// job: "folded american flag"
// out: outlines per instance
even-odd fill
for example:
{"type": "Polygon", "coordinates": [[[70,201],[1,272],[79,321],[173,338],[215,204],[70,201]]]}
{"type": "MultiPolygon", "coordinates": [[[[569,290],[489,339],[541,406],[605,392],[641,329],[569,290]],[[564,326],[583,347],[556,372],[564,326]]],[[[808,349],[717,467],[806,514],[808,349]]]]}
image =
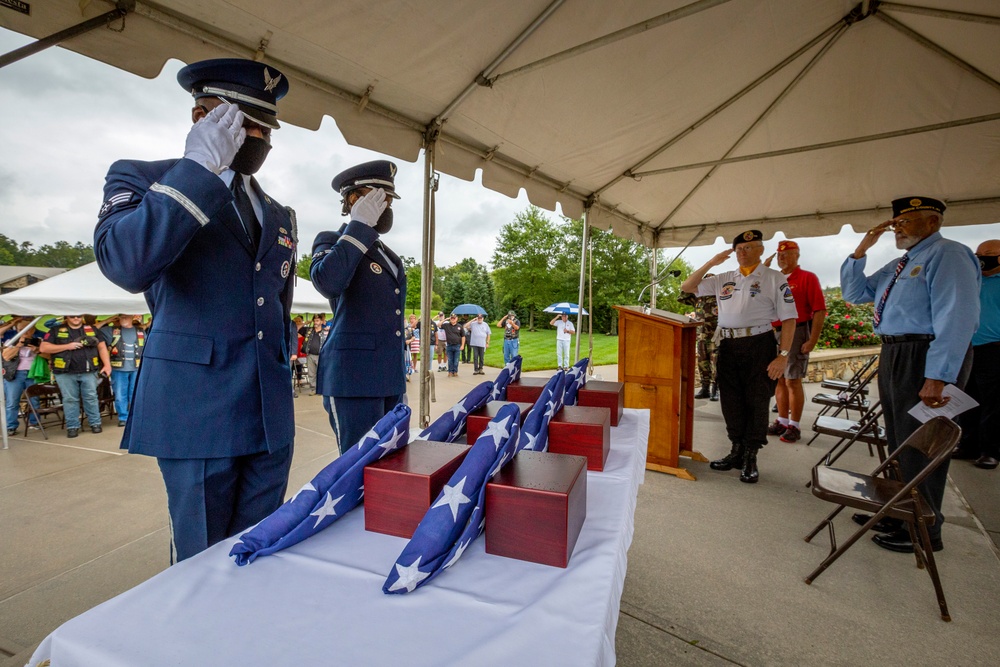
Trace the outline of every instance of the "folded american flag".
{"type": "Polygon", "coordinates": [[[517,354],[505,367],[511,370],[510,382],[514,382],[518,381],[521,375],[522,364],[523,360],[521,356],[517,354]]]}
{"type": "Polygon", "coordinates": [[[418,525],[411,539],[404,548],[383,585],[383,592],[389,594],[408,593],[425,584],[458,561],[471,542],[481,534],[484,524],[483,509],[487,482],[513,457],[519,430],[519,409],[512,403],[500,408],[418,525]]]}
{"type": "Polygon", "coordinates": [[[490,401],[494,400],[505,401],[507,388],[510,383],[519,379],[521,372],[522,357],[518,355],[500,371],[494,383],[494,387],[490,401]]]}
{"type": "Polygon", "coordinates": [[[585,385],[587,368],[589,363],[589,357],[581,359],[568,370],[565,385],[565,393],[563,399],[564,405],[573,406],[577,405],[577,394],[579,389],[585,385]]]}
{"type": "Polygon", "coordinates": [[[564,394],[564,384],[567,378],[566,373],[559,371],[548,382],[537,400],[526,416],[520,434],[516,450],[547,451],[547,438],[548,426],[551,419],[562,407],[562,398],[564,394]]]}
{"type": "Polygon", "coordinates": [[[487,381],[478,385],[449,410],[443,414],[413,439],[440,442],[452,442],[464,433],[466,429],[468,414],[478,409],[490,401],[494,387],[494,383],[487,381]]]}
{"type": "Polygon", "coordinates": [[[363,471],[365,466],[408,444],[410,408],[400,403],[379,421],[358,443],[327,466],[289,500],[250,530],[242,535],[229,554],[235,557],[237,565],[244,566],[259,557],[268,555],[302,541],[325,528],[359,504],[363,495],[363,471]]]}

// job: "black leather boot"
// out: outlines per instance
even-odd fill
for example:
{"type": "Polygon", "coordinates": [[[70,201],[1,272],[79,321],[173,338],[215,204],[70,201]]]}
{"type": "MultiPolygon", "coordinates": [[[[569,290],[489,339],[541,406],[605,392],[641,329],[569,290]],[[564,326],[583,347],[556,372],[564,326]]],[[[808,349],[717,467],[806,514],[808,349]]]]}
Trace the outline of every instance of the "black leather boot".
{"type": "Polygon", "coordinates": [[[715,470],[725,471],[740,467],[743,463],[745,450],[742,444],[737,443],[733,443],[731,451],[725,458],[710,462],[710,467],[715,470]]]}
{"type": "Polygon", "coordinates": [[[694,396],[695,399],[705,399],[709,398],[711,394],[710,389],[708,384],[703,384],[699,392],[697,392],[694,396]]]}
{"type": "Polygon", "coordinates": [[[761,447],[758,446],[747,446],[740,477],[740,481],[746,483],[756,483],[759,478],[759,472],[757,466],[757,453],[761,447]]]}
{"type": "Polygon", "coordinates": [[[715,402],[719,401],[719,390],[717,384],[712,384],[711,388],[710,401],[715,402]]]}

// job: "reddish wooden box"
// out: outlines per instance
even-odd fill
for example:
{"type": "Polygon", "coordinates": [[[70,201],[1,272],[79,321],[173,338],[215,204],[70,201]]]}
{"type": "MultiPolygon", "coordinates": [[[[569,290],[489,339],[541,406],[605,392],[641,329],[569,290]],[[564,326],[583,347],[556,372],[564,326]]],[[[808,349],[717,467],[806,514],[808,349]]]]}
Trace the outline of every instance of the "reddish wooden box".
{"type": "Polygon", "coordinates": [[[551,378],[526,377],[522,376],[518,381],[508,384],[507,389],[506,400],[513,402],[525,402],[533,404],[537,401],[548,382],[551,378]]]}
{"type": "Polygon", "coordinates": [[[611,420],[610,425],[613,427],[617,426],[622,415],[624,407],[624,383],[620,382],[601,381],[589,380],[578,392],[578,405],[584,407],[605,407],[611,410],[611,420]]]}
{"type": "Polygon", "coordinates": [[[486,553],[560,567],[567,566],[586,516],[586,462],[583,457],[522,450],[487,486],[485,504],[486,553]]]}
{"type": "Polygon", "coordinates": [[[467,445],[426,441],[413,441],[408,446],[364,468],[364,501],[366,530],[407,538],[412,537],[415,529],[452,474],[456,471],[471,447],[467,445]]]}
{"type": "MultiPolygon", "coordinates": [[[[513,402],[491,401],[481,408],[470,413],[467,418],[467,431],[466,440],[470,445],[475,443],[475,442],[485,429],[487,425],[497,414],[502,406],[512,404],[513,402]]],[[[523,424],[527,414],[533,405],[532,403],[514,403],[520,410],[520,424],[523,424]]]]}
{"type": "Polygon", "coordinates": [[[553,453],[579,455],[587,457],[588,470],[603,471],[610,447],[610,427],[611,411],[604,407],[565,406],[550,420],[548,436],[548,450],[553,453]]]}

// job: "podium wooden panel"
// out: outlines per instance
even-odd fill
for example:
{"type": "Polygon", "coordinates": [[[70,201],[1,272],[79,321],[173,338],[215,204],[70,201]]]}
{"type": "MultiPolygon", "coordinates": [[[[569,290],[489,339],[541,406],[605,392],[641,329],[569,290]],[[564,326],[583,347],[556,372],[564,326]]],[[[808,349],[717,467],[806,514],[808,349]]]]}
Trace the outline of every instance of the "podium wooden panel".
{"type": "Polygon", "coordinates": [[[698,324],[681,315],[653,309],[648,313],[638,306],[614,306],[619,312],[619,348],[618,381],[625,384],[625,408],[650,409],[650,427],[646,469],[672,474],[685,479],[694,480],[694,475],[679,466],[679,457],[684,456],[701,461],[708,460],[692,448],[695,363],[696,359],[695,344],[698,324]]]}

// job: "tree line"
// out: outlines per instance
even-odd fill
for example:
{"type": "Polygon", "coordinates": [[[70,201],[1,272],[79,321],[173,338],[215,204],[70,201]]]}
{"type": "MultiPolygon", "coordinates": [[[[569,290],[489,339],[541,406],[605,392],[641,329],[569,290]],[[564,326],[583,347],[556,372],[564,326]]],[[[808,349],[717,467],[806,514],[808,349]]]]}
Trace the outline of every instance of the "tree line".
{"type": "Polygon", "coordinates": [[[48,267],[73,269],[96,260],[92,245],[86,245],[81,242],[72,245],[65,241],[59,241],[50,245],[45,245],[35,248],[31,242],[20,242],[0,233],[0,265],[11,266],[48,267]]]}

